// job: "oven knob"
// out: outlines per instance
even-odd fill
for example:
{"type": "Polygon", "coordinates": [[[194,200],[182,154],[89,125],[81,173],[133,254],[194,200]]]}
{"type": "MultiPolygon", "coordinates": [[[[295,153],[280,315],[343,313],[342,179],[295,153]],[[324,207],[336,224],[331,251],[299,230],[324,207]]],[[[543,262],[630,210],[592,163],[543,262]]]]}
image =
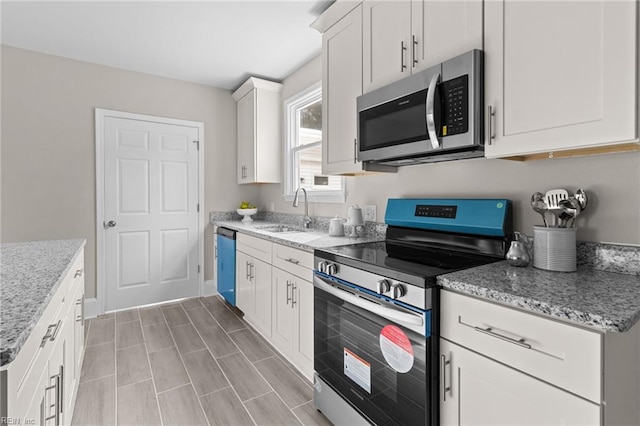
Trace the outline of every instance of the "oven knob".
{"type": "Polygon", "coordinates": [[[398,299],[405,295],[406,291],[405,287],[401,284],[392,284],[391,286],[392,294],[392,298],[394,299],[398,299]]]}
{"type": "Polygon", "coordinates": [[[391,286],[389,281],[386,279],[382,279],[377,282],[377,293],[382,295],[383,294],[387,293],[390,289],[391,286]]]}
{"type": "Polygon", "coordinates": [[[318,263],[318,271],[323,272],[321,273],[326,273],[326,270],[327,262],[321,261],[319,262],[318,263]]]}
{"type": "Polygon", "coordinates": [[[337,272],[337,265],[331,263],[326,265],[326,273],[329,275],[335,275],[337,272]]]}

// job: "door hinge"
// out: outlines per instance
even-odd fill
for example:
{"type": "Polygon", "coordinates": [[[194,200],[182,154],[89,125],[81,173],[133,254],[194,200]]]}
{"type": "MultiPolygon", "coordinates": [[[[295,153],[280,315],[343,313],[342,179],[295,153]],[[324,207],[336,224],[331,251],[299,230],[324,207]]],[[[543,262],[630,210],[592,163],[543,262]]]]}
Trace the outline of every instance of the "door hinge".
{"type": "Polygon", "coordinates": [[[198,269],[197,267],[198,273],[201,273],[201,265],[198,265],[198,269]]]}
{"type": "Polygon", "coordinates": [[[194,144],[195,142],[198,152],[199,150],[199,141],[193,141],[194,144]]]}
{"type": "Polygon", "coordinates": [[[200,205],[198,202],[197,207],[197,212],[201,211],[200,210],[200,205]]]}

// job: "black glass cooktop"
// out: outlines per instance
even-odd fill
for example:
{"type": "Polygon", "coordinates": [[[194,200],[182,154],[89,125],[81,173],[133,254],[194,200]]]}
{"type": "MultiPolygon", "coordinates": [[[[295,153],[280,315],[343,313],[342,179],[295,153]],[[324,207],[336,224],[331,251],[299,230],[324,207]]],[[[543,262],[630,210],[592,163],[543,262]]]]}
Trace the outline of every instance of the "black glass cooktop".
{"type": "Polygon", "coordinates": [[[334,255],[332,260],[367,269],[365,265],[372,265],[379,271],[385,269],[427,278],[447,273],[491,263],[501,259],[495,257],[449,250],[393,241],[381,241],[383,242],[362,243],[336,247],[320,250],[334,255]]]}

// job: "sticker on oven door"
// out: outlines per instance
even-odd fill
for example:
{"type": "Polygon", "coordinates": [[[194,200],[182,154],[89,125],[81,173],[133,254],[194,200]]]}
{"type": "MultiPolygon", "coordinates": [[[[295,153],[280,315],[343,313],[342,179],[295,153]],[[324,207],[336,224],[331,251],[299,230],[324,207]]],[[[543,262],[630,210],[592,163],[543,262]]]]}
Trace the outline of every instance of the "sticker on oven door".
{"type": "Polygon", "coordinates": [[[348,349],[344,347],[344,374],[370,394],[371,392],[371,364],[367,362],[348,349]]]}
{"type": "Polygon", "coordinates": [[[391,368],[400,373],[405,373],[411,370],[414,362],[414,354],[412,345],[409,339],[406,335],[399,327],[392,325],[387,325],[381,330],[379,338],[381,350],[384,358],[391,368]]]}

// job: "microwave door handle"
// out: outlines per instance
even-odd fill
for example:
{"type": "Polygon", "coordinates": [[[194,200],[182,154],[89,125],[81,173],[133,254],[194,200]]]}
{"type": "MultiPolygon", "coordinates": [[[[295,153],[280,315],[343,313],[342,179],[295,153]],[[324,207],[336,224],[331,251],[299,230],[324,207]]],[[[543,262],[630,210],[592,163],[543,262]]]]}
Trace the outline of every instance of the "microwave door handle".
{"type": "Polygon", "coordinates": [[[314,274],[314,285],[318,288],[344,301],[378,315],[386,319],[391,320],[406,326],[421,326],[424,324],[422,316],[406,313],[391,309],[369,301],[345,291],[336,288],[326,283],[324,279],[314,274]]]}
{"type": "Polygon", "coordinates": [[[439,79],[440,79],[440,73],[434,75],[429,83],[426,101],[426,118],[427,128],[429,136],[433,149],[437,149],[440,148],[440,144],[438,140],[435,125],[435,107],[434,103],[436,87],[439,79]]]}

